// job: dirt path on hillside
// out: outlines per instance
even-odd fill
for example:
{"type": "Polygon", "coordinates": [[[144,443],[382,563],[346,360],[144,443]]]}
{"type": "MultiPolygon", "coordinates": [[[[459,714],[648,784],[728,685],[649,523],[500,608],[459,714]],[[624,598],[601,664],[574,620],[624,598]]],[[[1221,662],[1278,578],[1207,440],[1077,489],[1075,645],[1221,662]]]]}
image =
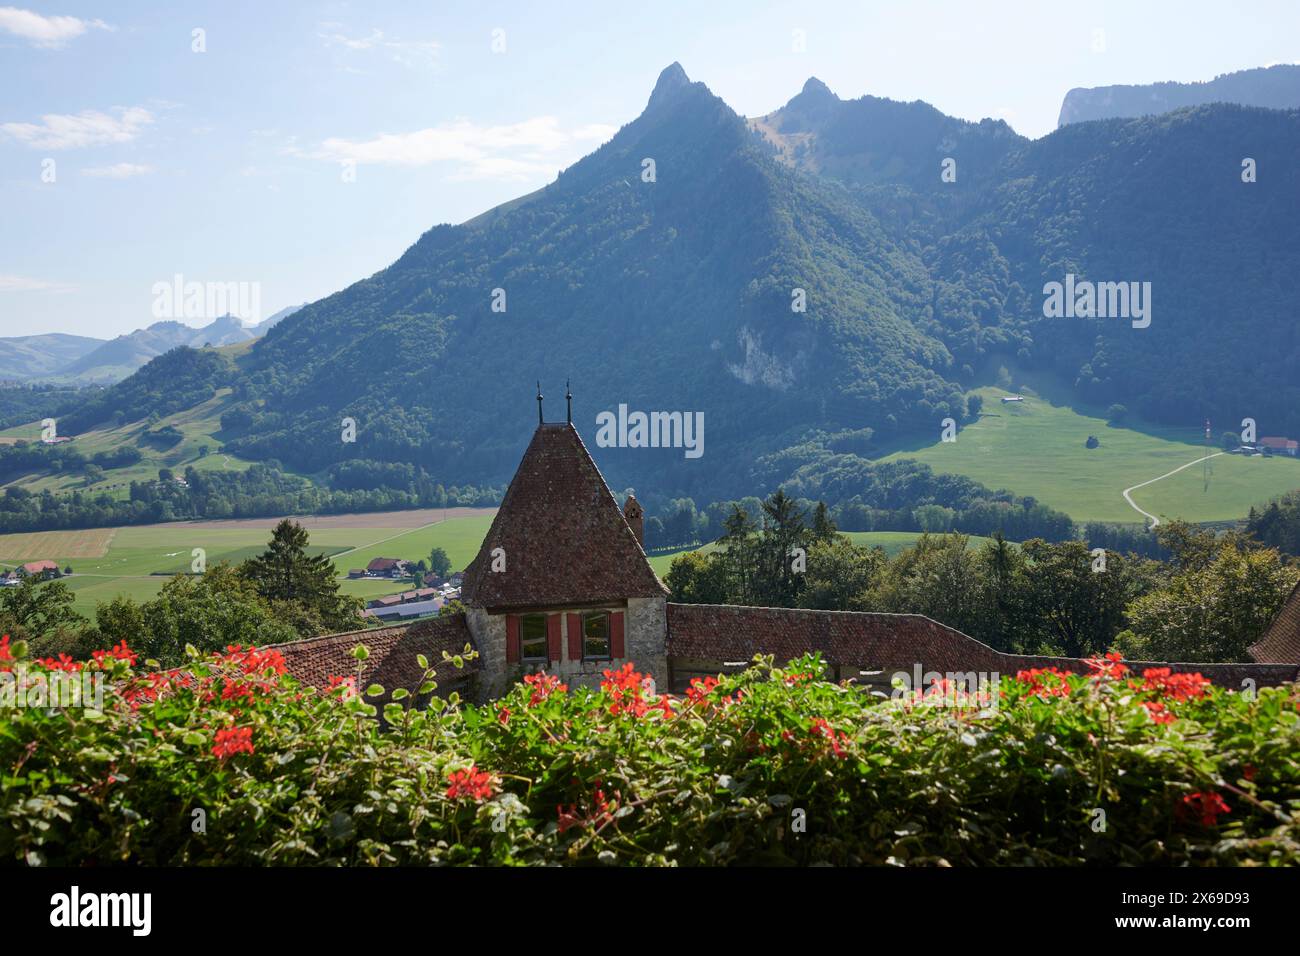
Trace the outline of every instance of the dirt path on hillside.
{"type": "Polygon", "coordinates": [[[1189,462],[1162,475],[1130,487],[1123,491],[1123,496],[1129,505],[1151,521],[1148,530],[1154,529],[1160,523],[1158,517],[1146,511],[1137,505],[1130,496],[1131,492],[1173,475],[1190,467],[1227,453],[1220,451],[1189,462]]]}

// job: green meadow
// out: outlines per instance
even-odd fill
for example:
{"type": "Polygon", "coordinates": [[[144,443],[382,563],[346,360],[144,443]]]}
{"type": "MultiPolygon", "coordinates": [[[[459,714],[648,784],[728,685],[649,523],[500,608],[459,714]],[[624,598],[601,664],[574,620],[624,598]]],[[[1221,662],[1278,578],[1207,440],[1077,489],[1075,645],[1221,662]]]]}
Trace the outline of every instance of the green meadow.
{"type": "MultiPolygon", "coordinates": [[[[272,518],[266,524],[228,523],[183,523],[117,528],[103,557],[76,557],[53,553],[41,555],[73,568],[73,575],[62,579],[76,593],[75,610],[93,619],[96,604],[123,594],[143,601],[155,596],[171,574],[189,570],[195,548],[203,548],[208,567],[223,561],[236,563],[261,552],[269,541],[272,518]]],[[[375,556],[417,560],[427,557],[434,545],[446,549],[454,570],[462,570],[475,555],[493,517],[489,514],[457,517],[426,526],[365,528],[324,528],[310,531],[310,552],[332,557],[344,592],[368,599],[409,589],[409,580],[348,580],[344,577],[350,568],[364,568],[375,556]]],[[[0,535],[0,565],[9,567],[30,559],[25,535],[0,535]]]]}
{"type": "MultiPolygon", "coordinates": [[[[1175,429],[1149,427],[1134,420],[1129,427],[1112,427],[1102,418],[1052,403],[1029,388],[1019,391],[1027,400],[1019,404],[1002,404],[1001,398],[1014,393],[993,386],[976,390],[985,400],[979,420],[960,430],[954,443],[937,441],[929,445],[892,448],[884,460],[913,457],[938,471],[966,475],[990,487],[1031,496],[1079,521],[1145,522],[1144,517],[1124,500],[1124,490],[1157,477],[1161,479],[1130,493],[1137,506],[1164,519],[1180,518],[1194,522],[1226,521],[1245,517],[1251,507],[1300,486],[1300,460],[1279,456],[1267,458],[1223,454],[1211,459],[1208,483],[1201,463],[1164,478],[1159,477],[1204,456],[1203,431],[1198,427],[1175,429]],[[1089,449],[1084,445],[1091,434],[1100,440],[1099,448],[1089,449]]],[[[1225,428],[1214,425],[1211,453],[1220,451],[1218,437],[1225,428]]]]}

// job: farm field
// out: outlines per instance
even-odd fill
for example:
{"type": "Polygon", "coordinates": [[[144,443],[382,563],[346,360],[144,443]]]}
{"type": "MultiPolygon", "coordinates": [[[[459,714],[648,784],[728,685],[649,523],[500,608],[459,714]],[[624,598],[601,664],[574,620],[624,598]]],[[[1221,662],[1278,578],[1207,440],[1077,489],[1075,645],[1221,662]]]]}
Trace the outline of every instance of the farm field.
{"type": "MultiPolygon", "coordinates": [[[[883,459],[914,458],[941,472],[964,474],[992,488],[1028,495],[1071,516],[1076,521],[1143,522],[1147,520],[1124,499],[1124,490],[1165,474],[1205,455],[1202,429],[1111,428],[1106,421],[1048,401],[1027,388],[1019,392],[1028,399],[1022,404],[1001,404],[1001,398],[1013,394],[999,387],[977,389],[985,403],[979,420],[960,431],[955,442],[894,449],[883,459]],[[1101,446],[1090,450],[1084,446],[1089,435],[1097,436],[1101,446]]],[[[1282,456],[1266,458],[1223,454],[1212,459],[1210,482],[1206,489],[1200,463],[1130,493],[1137,506],[1161,519],[1180,518],[1195,522],[1222,521],[1245,517],[1250,508],[1300,486],[1300,461],[1282,456]]],[[[1225,429],[1215,425],[1212,452],[1219,452],[1218,435],[1225,429]]]]}
{"type": "MultiPolygon", "coordinates": [[[[76,594],[75,610],[93,619],[95,605],[121,594],[144,601],[156,595],[171,574],[188,570],[194,548],[203,548],[209,567],[224,560],[235,564],[264,550],[277,518],[243,520],[191,522],[80,531],[0,535],[0,567],[8,567],[39,558],[48,558],[73,568],[73,575],[63,579],[76,594]]],[[[442,509],[351,515],[303,517],[310,534],[310,552],[331,555],[341,580],[341,591],[368,599],[405,590],[410,582],[383,580],[344,580],[348,568],[363,567],[375,557],[425,558],[434,545],[446,549],[454,570],[461,570],[473,558],[496,509],[448,508],[446,521],[442,509]]]]}

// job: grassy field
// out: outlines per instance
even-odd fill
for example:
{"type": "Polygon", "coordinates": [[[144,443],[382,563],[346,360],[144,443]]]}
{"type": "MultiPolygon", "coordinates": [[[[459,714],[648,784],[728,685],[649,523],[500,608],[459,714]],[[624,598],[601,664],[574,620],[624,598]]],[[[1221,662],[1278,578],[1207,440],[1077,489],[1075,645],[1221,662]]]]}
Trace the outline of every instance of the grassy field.
{"type": "MultiPolygon", "coordinates": [[[[102,481],[88,485],[80,473],[23,476],[12,483],[38,493],[47,489],[57,494],[80,490],[94,493],[107,492],[115,497],[127,497],[130,481],[156,480],[161,467],[171,468],[179,477],[190,465],[200,471],[227,470],[243,471],[250,466],[250,462],[224,453],[222,447],[220,417],[231,402],[231,389],[222,389],[209,401],[163,418],[154,427],[154,431],[170,424],[185,436],[173,446],[161,449],[149,444],[139,444],[139,438],[150,426],[142,421],[111,427],[101,427],[77,436],[70,446],[88,458],[101,451],[111,451],[124,445],[138,446],[143,454],[142,460],[131,466],[107,470],[102,481]],[[201,456],[200,451],[206,445],[208,454],[201,456]]],[[[0,431],[0,441],[20,439],[35,441],[40,439],[40,423],[30,423],[0,431]]]]}
{"type": "MultiPolygon", "coordinates": [[[[189,569],[194,548],[203,548],[208,567],[225,560],[234,564],[264,550],[274,519],[263,522],[219,522],[179,523],[110,529],[106,531],[0,535],[0,566],[9,567],[41,557],[72,567],[75,574],[64,580],[76,594],[75,609],[80,613],[93,618],[95,604],[122,594],[144,601],[156,595],[171,574],[189,569]]],[[[367,599],[406,590],[410,582],[377,580],[345,580],[348,568],[363,567],[375,557],[425,559],[433,546],[445,548],[455,570],[461,570],[472,559],[491,521],[493,509],[483,509],[481,513],[428,523],[429,512],[413,512],[410,526],[401,526],[401,513],[386,513],[374,527],[329,527],[310,530],[310,551],[332,556],[344,591],[367,599]]],[[[357,515],[355,521],[364,522],[367,516],[357,515]]]]}
{"type": "MultiPolygon", "coordinates": [[[[981,419],[960,431],[955,442],[892,449],[886,459],[914,457],[938,471],[963,474],[994,488],[1032,496],[1078,521],[1145,522],[1144,517],[1125,500],[1122,492],[1204,456],[1202,429],[1154,429],[1135,422],[1135,427],[1111,427],[1102,419],[1054,404],[1024,389],[1024,404],[1002,404],[1000,398],[1013,393],[993,387],[978,389],[985,402],[981,419]],[[1098,449],[1084,447],[1089,434],[1101,440],[1098,449]]],[[[1193,522],[1230,520],[1244,517],[1250,509],[1300,485],[1300,461],[1284,457],[1262,458],[1222,455],[1212,459],[1208,488],[1199,464],[1131,492],[1132,499],[1141,509],[1164,518],[1182,518],[1193,522]]],[[[1220,428],[1215,427],[1213,451],[1217,453],[1220,428]]]]}

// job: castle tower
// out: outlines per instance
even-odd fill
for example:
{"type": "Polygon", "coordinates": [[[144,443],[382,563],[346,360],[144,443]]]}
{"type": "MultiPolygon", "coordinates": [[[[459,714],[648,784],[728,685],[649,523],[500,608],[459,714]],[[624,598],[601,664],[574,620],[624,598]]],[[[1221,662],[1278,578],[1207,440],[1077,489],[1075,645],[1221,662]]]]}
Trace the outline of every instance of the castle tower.
{"type": "Polygon", "coordinates": [[[603,670],[631,661],[665,690],[668,686],[666,598],[669,592],[648,564],[641,542],[641,507],[630,498],[636,529],[624,515],[574,427],[569,422],[539,424],[476,558],[465,571],[462,593],[469,628],[480,655],[480,695],[487,699],[498,696],[526,673],[542,670],[561,676],[569,685],[599,684],[603,670]]]}

